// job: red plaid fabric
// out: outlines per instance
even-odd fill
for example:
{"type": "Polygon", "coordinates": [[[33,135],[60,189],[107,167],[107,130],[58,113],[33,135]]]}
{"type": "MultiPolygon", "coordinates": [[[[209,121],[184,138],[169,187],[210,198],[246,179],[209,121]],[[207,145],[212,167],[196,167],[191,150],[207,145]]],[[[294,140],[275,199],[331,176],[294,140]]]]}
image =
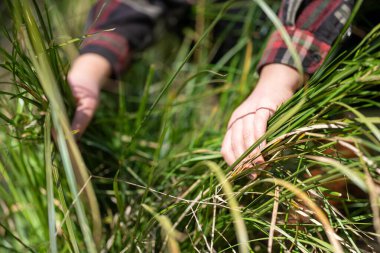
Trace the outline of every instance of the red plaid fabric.
{"type": "Polygon", "coordinates": [[[125,38],[117,33],[110,31],[103,31],[90,35],[82,44],[81,53],[96,53],[101,55],[107,59],[111,63],[114,74],[119,73],[124,69],[127,63],[129,52],[130,52],[128,42],[125,38]]]}
{"type": "MultiPolygon", "coordinates": [[[[81,53],[96,53],[105,57],[111,64],[114,74],[118,75],[125,67],[130,51],[140,50],[144,48],[153,40],[154,26],[160,16],[168,19],[172,22],[184,16],[184,10],[195,1],[183,0],[98,0],[96,4],[91,10],[88,25],[88,34],[93,34],[85,39],[81,47],[81,53]]],[[[302,61],[305,72],[311,74],[319,67],[325,58],[333,42],[339,34],[350,14],[355,0],[283,0],[279,15],[280,19],[289,33],[302,61]]],[[[270,39],[259,65],[259,71],[265,64],[280,63],[294,67],[294,62],[286,45],[276,30],[270,39]]],[[[223,0],[214,0],[220,2],[223,0]]]]}
{"type": "MultiPolygon", "coordinates": [[[[279,13],[279,17],[285,27],[300,58],[305,72],[311,74],[319,68],[331,47],[331,45],[337,37],[351,14],[351,10],[354,4],[354,0],[311,0],[307,1],[295,0],[284,0],[279,13]]],[[[269,40],[258,67],[259,72],[263,66],[273,63],[281,63],[295,68],[294,60],[291,55],[286,44],[278,31],[274,31],[269,40]]]]}
{"type": "MultiPolygon", "coordinates": [[[[294,46],[302,63],[305,72],[310,74],[316,71],[321,64],[325,58],[331,46],[325,42],[317,40],[315,36],[311,32],[299,29],[295,27],[287,27],[287,31],[291,38],[294,46]]],[[[272,63],[280,63],[295,67],[294,60],[287,46],[283,40],[279,32],[275,31],[271,36],[268,42],[268,45],[262,57],[259,66],[260,70],[264,65],[272,63]]]]}

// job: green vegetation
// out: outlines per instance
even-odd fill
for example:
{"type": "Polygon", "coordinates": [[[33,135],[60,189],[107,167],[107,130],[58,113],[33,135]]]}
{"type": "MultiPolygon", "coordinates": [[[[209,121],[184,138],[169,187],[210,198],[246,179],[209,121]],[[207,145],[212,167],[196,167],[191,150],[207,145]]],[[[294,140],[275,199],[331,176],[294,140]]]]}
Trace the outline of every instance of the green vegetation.
{"type": "MultiPolygon", "coordinates": [[[[264,137],[268,143],[262,151],[267,163],[244,171],[240,165],[234,172],[222,160],[219,150],[228,119],[233,110],[253,88],[257,78],[255,71],[267,34],[263,31],[272,29],[271,21],[260,18],[264,1],[253,1],[248,6],[242,35],[238,43],[216,63],[210,64],[212,56],[220,43],[212,43],[211,29],[220,18],[236,20],[235,16],[224,13],[229,5],[199,3],[196,19],[206,26],[186,31],[183,39],[168,37],[173,43],[162,41],[139,57],[123,79],[115,84],[118,92],[104,92],[100,107],[92,124],[80,141],[76,143],[70,131],[69,117],[74,105],[65,77],[71,60],[75,56],[77,43],[83,38],[80,29],[90,1],[84,1],[75,14],[72,10],[74,1],[8,0],[7,7],[13,23],[2,27],[3,39],[9,42],[11,50],[0,48],[1,85],[0,94],[1,141],[0,168],[0,252],[180,252],[361,252],[372,252],[380,248],[380,166],[379,94],[380,76],[380,25],[376,26],[356,47],[345,50],[338,48],[340,37],[324,65],[292,99],[281,107],[270,121],[268,131],[264,137]],[[253,171],[260,172],[259,178],[252,182],[245,176],[253,171]],[[348,195],[336,190],[337,182],[350,190],[348,195]],[[252,36],[252,30],[259,31],[252,36]]],[[[361,5],[358,0],[352,19],[361,5]]],[[[254,153],[247,161],[255,159],[254,153]]]]}

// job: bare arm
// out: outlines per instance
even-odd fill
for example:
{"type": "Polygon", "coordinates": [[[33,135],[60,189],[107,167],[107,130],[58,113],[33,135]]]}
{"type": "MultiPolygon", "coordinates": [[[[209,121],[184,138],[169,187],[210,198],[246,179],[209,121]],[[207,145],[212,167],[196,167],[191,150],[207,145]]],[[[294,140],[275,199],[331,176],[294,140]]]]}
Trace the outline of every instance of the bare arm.
{"type": "MultiPolygon", "coordinates": [[[[230,165],[236,161],[253,143],[265,134],[268,121],[281,104],[287,101],[299,87],[302,80],[295,68],[295,64],[288,49],[279,32],[275,31],[272,35],[259,65],[260,78],[255,89],[245,101],[234,111],[228,124],[228,128],[222,144],[221,152],[226,162],[230,165]]],[[[310,75],[317,70],[322,63],[336,38],[350,15],[354,0],[347,0],[326,1],[322,0],[304,1],[283,0],[279,16],[292,40],[301,60],[305,72],[310,75]]],[[[263,157],[259,157],[255,163],[263,162],[263,157]]]]}

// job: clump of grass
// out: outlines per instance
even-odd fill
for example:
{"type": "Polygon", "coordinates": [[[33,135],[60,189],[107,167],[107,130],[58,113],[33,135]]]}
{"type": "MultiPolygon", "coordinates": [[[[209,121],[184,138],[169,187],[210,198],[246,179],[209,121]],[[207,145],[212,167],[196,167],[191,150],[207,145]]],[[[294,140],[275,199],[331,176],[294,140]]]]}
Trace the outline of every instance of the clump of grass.
{"type": "MultiPolygon", "coordinates": [[[[67,125],[65,106],[69,111],[73,108],[65,78],[72,49],[68,50],[77,39],[62,41],[51,14],[56,3],[47,1],[40,5],[33,1],[8,1],[9,9],[18,12],[13,30],[3,30],[12,47],[11,51],[1,49],[1,67],[9,73],[9,90],[1,90],[2,150],[0,157],[0,248],[18,250],[65,252],[103,251],[122,252],[163,252],[169,248],[174,252],[201,252],[205,251],[234,252],[250,249],[256,252],[335,252],[339,248],[351,252],[376,251],[379,234],[379,155],[380,151],[379,118],[361,113],[368,108],[379,109],[380,57],[379,25],[375,27],[354,49],[344,52],[334,46],[331,58],[290,101],[283,105],[270,120],[263,154],[266,159],[266,170],[259,167],[231,172],[219,155],[220,144],[229,115],[254,86],[257,76],[253,74],[266,36],[252,38],[250,33],[254,18],[269,30],[272,24],[264,18],[259,6],[253,3],[230,3],[226,5],[202,3],[196,33],[188,30],[183,40],[177,40],[179,52],[160,44],[143,54],[120,82],[118,94],[104,93],[99,110],[91,126],[79,143],[90,177],[73,177],[70,162],[81,161],[78,151],[74,160],[66,151],[76,149],[67,125]],[[243,31],[238,43],[217,62],[212,65],[206,57],[216,51],[212,43],[200,43],[211,40],[210,30],[218,18],[236,20],[242,15],[228,13],[229,5],[247,4],[243,31]],[[81,198],[90,184],[95,185],[95,192],[101,212],[100,219],[93,214],[96,208],[85,208],[92,203],[81,198]],[[362,194],[343,194],[327,186],[343,178],[347,180],[346,188],[356,185],[362,194]],[[245,175],[254,171],[261,172],[258,180],[249,182],[245,175]],[[170,54],[164,65],[157,56],[157,50],[170,54]],[[58,144],[51,140],[51,130],[54,126],[58,135],[58,144]],[[77,179],[84,187],[74,190],[77,179]],[[93,233],[88,232],[91,223],[95,224],[93,233]],[[190,58],[196,47],[198,57],[190,58]],[[199,42],[192,46],[193,37],[199,42]],[[324,171],[312,176],[315,170],[324,171]]],[[[256,158],[247,152],[248,160],[256,158]]]]}

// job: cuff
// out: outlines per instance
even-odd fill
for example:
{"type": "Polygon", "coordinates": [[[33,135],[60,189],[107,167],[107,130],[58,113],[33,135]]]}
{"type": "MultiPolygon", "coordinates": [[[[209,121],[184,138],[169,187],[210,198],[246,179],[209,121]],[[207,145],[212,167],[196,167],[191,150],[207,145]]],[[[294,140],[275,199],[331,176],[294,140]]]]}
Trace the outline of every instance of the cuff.
{"type": "MultiPolygon", "coordinates": [[[[293,27],[285,27],[292,40],[294,46],[300,58],[304,71],[309,74],[313,73],[321,66],[331,47],[330,45],[316,38],[311,32],[293,27]]],[[[286,44],[280,35],[279,31],[275,31],[271,36],[258,66],[258,71],[260,72],[263,66],[273,63],[279,63],[287,65],[291,67],[296,68],[294,61],[286,44]]]]}
{"type": "Polygon", "coordinates": [[[129,56],[129,48],[128,41],[123,37],[116,33],[112,32],[101,32],[91,35],[84,40],[81,46],[80,50],[80,54],[91,53],[95,53],[102,56],[111,64],[112,72],[112,76],[119,76],[120,74],[125,68],[127,64],[129,56]]]}

